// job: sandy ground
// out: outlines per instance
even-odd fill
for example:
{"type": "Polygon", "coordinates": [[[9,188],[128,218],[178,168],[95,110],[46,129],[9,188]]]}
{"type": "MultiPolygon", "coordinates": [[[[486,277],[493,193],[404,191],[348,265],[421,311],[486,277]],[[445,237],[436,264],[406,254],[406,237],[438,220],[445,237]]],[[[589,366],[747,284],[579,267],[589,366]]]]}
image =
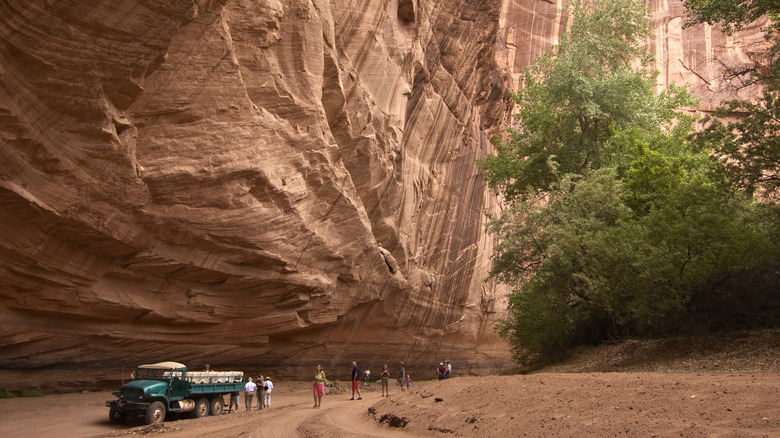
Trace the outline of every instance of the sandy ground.
{"type": "Polygon", "coordinates": [[[363,389],[363,400],[351,401],[348,393],[325,395],[321,409],[314,409],[309,383],[300,382],[277,382],[271,410],[241,412],[212,417],[165,422],[160,426],[145,426],[138,422],[115,426],[108,422],[106,400],[112,399],[110,392],[73,393],[33,398],[0,399],[0,437],[111,437],[131,435],[162,435],[167,438],[240,436],[245,437],[510,437],[780,437],[780,373],[705,373],[623,372],[618,373],[541,373],[528,375],[485,377],[458,377],[443,381],[417,382],[408,393],[392,386],[390,397],[382,398],[376,384],[373,390],[363,389]],[[393,428],[390,423],[406,426],[393,428]]]}

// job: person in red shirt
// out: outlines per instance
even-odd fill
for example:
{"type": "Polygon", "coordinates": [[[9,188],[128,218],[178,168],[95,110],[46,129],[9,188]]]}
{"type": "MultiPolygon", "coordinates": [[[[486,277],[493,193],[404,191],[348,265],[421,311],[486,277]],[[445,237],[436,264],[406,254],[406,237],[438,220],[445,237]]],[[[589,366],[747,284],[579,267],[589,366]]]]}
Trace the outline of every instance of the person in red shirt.
{"type": "Polygon", "coordinates": [[[440,365],[438,368],[438,376],[439,380],[442,380],[446,378],[446,373],[447,369],[444,363],[440,363],[440,365]]]}

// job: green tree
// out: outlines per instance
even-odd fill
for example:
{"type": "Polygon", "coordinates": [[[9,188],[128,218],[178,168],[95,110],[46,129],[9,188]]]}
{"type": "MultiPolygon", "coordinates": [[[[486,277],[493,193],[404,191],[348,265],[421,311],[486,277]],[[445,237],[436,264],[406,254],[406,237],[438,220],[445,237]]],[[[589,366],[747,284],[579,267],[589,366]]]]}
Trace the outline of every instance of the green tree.
{"type": "Polygon", "coordinates": [[[487,225],[498,241],[491,275],[515,288],[510,297],[508,318],[499,324],[498,331],[510,341],[517,359],[524,363],[560,357],[572,343],[649,332],[671,316],[686,309],[692,298],[710,283],[761,262],[773,250],[773,232],[758,217],[759,203],[736,188],[707,150],[692,148],[688,140],[694,121],[676,111],[680,106],[693,104],[686,90],[675,86],[658,95],[653,93],[655,73],[648,69],[648,57],[639,42],[647,34],[643,4],[625,0],[605,0],[571,6],[572,24],[557,46],[526,73],[525,88],[516,94],[519,115],[506,143],[498,141],[496,154],[479,163],[490,186],[503,192],[507,207],[487,225]]]}
{"type": "Polygon", "coordinates": [[[643,43],[648,33],[649,25],[642,3],[630,0],[591,1],[583,6],[573,4],[569,10],[573,17],[571,28],[560,37],[560,43],[539,59],[532,68],[526,70],[523,88],[514,96],[519,106],[515,118],[519,127],[511,131],[511,141],[497,143],[498,154],[487,157],[483,167],[487,181],[491,186],[501,188],[508,199],[544,191],[564,173],[584,173],[589,168],[602,166],[604,159],[602,145],[610,136],[610,129],[633,124],[649,128],[667,123],[676,117],[675,109],[683,102],[691,102],[686,91],[675,87],[657,97],[653,90],[657,73],[648,68],[651,58],[643,43]]]}

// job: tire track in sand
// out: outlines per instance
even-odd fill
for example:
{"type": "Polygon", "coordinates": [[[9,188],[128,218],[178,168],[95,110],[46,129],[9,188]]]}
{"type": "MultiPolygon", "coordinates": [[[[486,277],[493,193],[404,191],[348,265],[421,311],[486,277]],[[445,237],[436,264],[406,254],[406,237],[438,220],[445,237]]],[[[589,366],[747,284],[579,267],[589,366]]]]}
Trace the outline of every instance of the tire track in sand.
{"type": "Polygon", "coordinates": [[[363,400],[336,399],[328,396],[320,409],[312,408],[311,401],[303,402],[303,397],[299,396],[294,400],[287,400],[269,410],[262,411],[242,412],[238,414],[225,414],[219,417],[211,417],[211,421],[187,421],[177,422],[177,430],[165,432],[165,438],[212,438],[216,436],[238,436],[250,438],[379,438],[409,438],[415,436],[383,425],[379,425],[367,415],[367,409],[377,401],[370,396],[363,400]]]}

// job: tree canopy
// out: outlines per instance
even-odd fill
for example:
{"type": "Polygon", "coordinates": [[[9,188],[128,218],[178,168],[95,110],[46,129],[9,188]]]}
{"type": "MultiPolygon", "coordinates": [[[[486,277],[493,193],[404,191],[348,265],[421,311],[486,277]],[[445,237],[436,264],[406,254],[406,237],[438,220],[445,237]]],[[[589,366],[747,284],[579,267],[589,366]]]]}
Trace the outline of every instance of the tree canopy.
{"type": "MultiPolygon", "coordinates": [[[[689,24],[706,23],[711,25],[718,24],[729,34],[762,17],[768,15],[775,23],[777,13],[780,9],[780,2],[776,0],[682,0],[689,13],[689,24]]],[[[777,23],[769,26],[777,27],[777,23]]]]}

